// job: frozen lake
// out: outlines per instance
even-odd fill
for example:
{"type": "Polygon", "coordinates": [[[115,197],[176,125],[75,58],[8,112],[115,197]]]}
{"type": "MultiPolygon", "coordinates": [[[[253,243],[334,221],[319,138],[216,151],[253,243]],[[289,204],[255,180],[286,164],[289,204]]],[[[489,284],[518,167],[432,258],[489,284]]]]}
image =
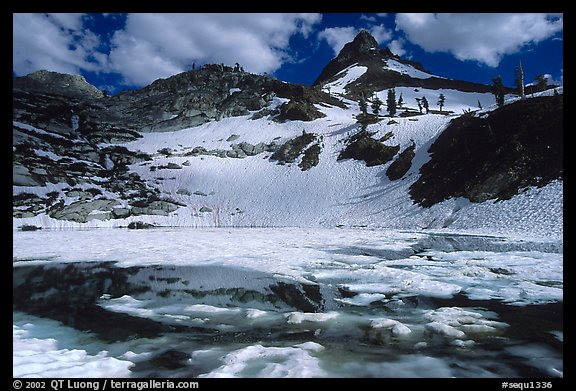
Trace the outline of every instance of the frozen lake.
{"type": "Polygon", "coordinates": [[[451,233],[365,229],[228,228],[212,229],[159,228],[148,230],[106,229],[56,231],[14,232],[13,287],[13,377],[563,377],[563,245],[561,241],[538,241],[451,233]]]}

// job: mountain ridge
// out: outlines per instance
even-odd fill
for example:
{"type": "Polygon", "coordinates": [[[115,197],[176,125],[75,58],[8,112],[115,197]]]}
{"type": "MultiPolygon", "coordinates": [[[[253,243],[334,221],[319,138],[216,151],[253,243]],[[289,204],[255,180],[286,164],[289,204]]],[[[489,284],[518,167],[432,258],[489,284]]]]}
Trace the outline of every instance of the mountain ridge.
{"type": "MultiPolygon", "coordinates": [[[[554,130],[537,139],[539,146],[513,130],[496,144],[488,142],[486,148],[502,149],[512,139],[520,154],[505,153],[497,159],[511,157],[505,165],[487,164],[488,154],[474,155],[474,165],[465,163],[472,155],[457,157],[437,146],[450,145],[457,151],[468,149],[466,128],[456,120],[476,117],[480,124],[479,142],[491,139],[486,124],[496,129],[500,121],[491,91],[463,91],[446,79],[439,78],[377,46],[373,37],[363,34],[347,46],[350,53],[361,50],[373,62],[364,66],[362,56],[349,56],[347,65],[325,82],[312,87],[281,82],[269,76],[256,75],[219,64],[209,64],[197,70],[160,79],[139,90],[123,92],[113,96],[99,96],[79,78],[41,73],[30,80],[16,78],[13,87],[13,224],[51,227],[122,226],[138,222],[154,225],[185,226],[367,226],[436,228],[455,227],[474,216],[474,224],[480,224],[487,210],[512,213],[517,229],[537,223],[558,232],[558,210],[561,206],[562,168],[556,164],[540,181],[538,168],[548,159],[556,161],[563,142],[554,136],[563,124],[542,114],[539,100],[529,97],[523,105],[508,94],[506,107],[517,108],[515,119],[531,123],[530,133],[545,125],[554,130]],[[355,97],[363,93],[385,102],[388,90],[383,85],[400,82],[393,87],[405,103],[394,118],[376,115],[371,123],[359,123],[360,111],[355,97]],[[440,93],[446,97],[444,110],[416,108],[414,103],[426,96],[432,108],[440,93]],[[541,189],[552,201],[543,207],[532,189],[541,189]],[[459,179],[443,191],[445,179],[460,169],[459,179]],[[541,208],[526,222],[521,208],[541,208]],[[507,200],[501,205],[489,206],[488,200],[507,200]],[[71,93],[61,87],[71,80],[71,93]],[[483,167],[481,177],[474,174],[477,167],[483,167]],[[538,159],[528,151],[538,149],[538,159]]],[[[562,88],[558,97],[544,91],[543,107],[554,108],[552,118],[562,117],[562,88]]]]}

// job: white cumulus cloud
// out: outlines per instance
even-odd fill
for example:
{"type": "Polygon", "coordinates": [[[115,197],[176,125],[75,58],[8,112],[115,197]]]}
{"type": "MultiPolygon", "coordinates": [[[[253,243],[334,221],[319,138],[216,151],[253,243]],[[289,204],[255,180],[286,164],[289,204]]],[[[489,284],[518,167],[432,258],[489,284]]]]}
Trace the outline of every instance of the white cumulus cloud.
{"type": "Polygon", "coordinates": [[[298,33],[307,38],[315,24],[320,22],[321,14],[282,14],[278,13],[256,14],[151,14],[137,13],[128,15],[125,28],[116,32],[112,39],[109,60],[110,69],[123,75],[127,83],[138,85],[145,85],[158,78],[163,78],[190,69],[192,64],[213,63],[222,63],[233,66],[237,61],[247,71],[257,73],[272,72],[280,68],[284,62],[293,60],[289,52],[290,37],[298,33]]]}
{"type": "MultiPolygon", "coordinates": [[[[361,29],[353,26],[348,26],[344,27],[332,27],[326,28],[318,33],[318,38],[321,40],[325,40],[332,49],[335,54],[338,54],[343,47],[354,39],[361,29]]],[[[366,29],[376,40],[381,46],[392,38],[393,34],[391,30],[386,28],[382,23],[378,25],[372,25],[366,28],[366,29]]]]}
{"type": "Polygon", "coordinates": [[[451,53],[460,60],[473,60],[493,67],[497,66],[503,56],[520,51],[525,45],[542,41],[551,37],[563,29],[563,14],[549,14],[529,13],[523,14],[501,13],[484,13],[476,14],[466,13],[444,14],[421,13],[417,14],[396,14],[396,30],[403,31],[410,42],[418,45],[428,52],[446,52],[451,53]]]}
{"type": "Polygon", "coordinates": [[[332,49],[336,55],[338,54],[345,44],[353,40],[356,35],[358,34],[359,30],[351,26],[346,27],[334,27],[326,28],[318,33],[318,39],[325,40],[332,49]]]}
{"type": "Polygon", "coordinates": [[[89,71],[101,69],[106,57],[96,51],[100,43],[99,37],[89,30],[83,28],[83,14],[51,14],[35,13],[31,14],[15,13],[13,17],[13,71],[18,75],[24,75],[41,69],[45,69],[65,73],[78,74],[81,69],[89,71]]]}
{"type": "Polygon", "coordinates": [[[388,45],[388,47],[392,53],[401,57],[402,57],[406,54],[406,50],[404,48],[405,41],[403,38],[399,38],[391,41],[388,45]]]}
{"type": "Polygon", "coordinates": [[[41,69],[74,74],[86,71],[121,74],[124,84],[143,86],[159,78],[164,78],[191,68],[192,64],[221,63],[233,66],[238,61],[246,71],[257,73],[274,72],[286,62],[297,62],[290,50],[290,38],[297,34],[307,39],[322,18],[321,14],[305,13],[284,14],[278,13],[254,14],[225,13],[211,14],[150,14],[140,13],[127,15],[125,26],[104,37],[97,35],[87,27],[86,21],[92,17],[88,14],[13,14],[13,70],[16,75],[23,75],[41,69]]]}

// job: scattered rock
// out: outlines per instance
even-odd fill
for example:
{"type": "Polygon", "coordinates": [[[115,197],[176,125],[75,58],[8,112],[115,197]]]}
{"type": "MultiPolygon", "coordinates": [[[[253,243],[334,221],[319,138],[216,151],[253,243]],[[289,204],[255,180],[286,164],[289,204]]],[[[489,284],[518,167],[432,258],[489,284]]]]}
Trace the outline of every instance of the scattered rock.
{"type": "Polygon", "coordinates": [[[149,229],[154,227],[154,225],[140,221],[135,221],[137,222],[130,222],[128,225],[128,229],[149,229]]]}
{"type": "Polygon", "coordinates": [[[112,211],[112,217],[116,219],[126,218],[130,216],[131,214],[131,210],[127,208],[113,208],[112,211]]]}
{"type": "Polygon", "coordinates": [[[289,102],[283,103],[280,107],[280,113],[275,119],[276,121],[281,122],[297,120],[306,121],[312,121],[316,119],[325,117],[325,115],[315,108],[311,102],[303,101],[298,101],[290,100],[289,102]]]}
{"type": "Polygon", "coordinates": [[[170,213],[176,211],[180,206],[172,202],[159,200],[151,202],[145,206],[135,206],[131,209],[132,215],[159,215],[166,216],[170,213]]]}
{"type": "Polygon", "coordinates": [[[37,226],[31,225],[22,225],[21,227],[20,225],[20,230],[23,231],[35,231],[43,228],[37,226]]]}
{"type": "Polygon", "coordinates": [[[157,166],[157,169],[181,169],[183,168],[179,165],[175,163],[171,162],[170,162],[165,165],[163,165],[157,166]]]}
{"type": "MultiPolygon", "coordinates": [[[[310,143],[314,142],[318,138],[312,133],[307,133],[303,131],[302,135],[290,140],[289,140],[279,147],[278,150],[273,153],[270,158],[271,161],[276,161],[280,164],[292,163],[302,154],[304,150],[310,143]]],[[[313,154],[313,151],[310,153],[313,154]]]]}
{"type": "Polygon", "coordinates": [[[113,200],[97,199],[99,200],[87,201],[80,201],[74,202],[69,205],[64,205],[60,207],[54,208],[49,212],[50,217],[57,219],[66,220],[83,223],[93,219],[107,219],[111,218],[111,214],[105,212],[111,212],[114,206],[119,204],[118,201],[113,200]],[[105,215],[101,217],[97,217],[99,212],[105,215]]]}
{"type": "Polygon", "coordinates": [[[44,184],[38,181],[32,177],[32,175],[28,168],[18,164],[13,164],[13,185],[18,186],[40,186],[44,184]]]}
{"type": "Polygon", "coordinates": [[[399,145],[393,146],[387,146],[372,138],[373,133],[363,130],[351,137],[347,146],[338,156],[337,160],[352,159],[364,161],[367,166],[373,166],[385,164],[395,156],[399,149],[399,145]]]}

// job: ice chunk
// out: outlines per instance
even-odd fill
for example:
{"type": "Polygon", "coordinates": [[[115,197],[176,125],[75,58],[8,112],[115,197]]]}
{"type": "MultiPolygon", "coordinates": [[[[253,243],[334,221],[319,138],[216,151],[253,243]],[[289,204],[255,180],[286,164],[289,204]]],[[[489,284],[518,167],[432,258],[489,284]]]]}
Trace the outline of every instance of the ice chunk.
{"type": "MultiPolygon", "coordinates": [[[[71,378],[84,377],[129,377],[131,373],[129,369],[133,364],[129,361],[110,357],[107,351],[101,351],[96,354],[89,354],[86,350],[78,349],[68,349],[60,347],[59,340],[52,338],[38,338],[29,336],[36,328],[34,324],[25,324],[21,326],[13,325],[13,377],[37,378],[42,377],[60,378],[64,377],[71,378]]],[[[43,329],[53,328],[58,332],[51,333],[61,338],[73,338],[80,333],[57,322],[39,319],[43,329]]]]}
{"type": "Polygon", "coordinates": [[[299,324],[303,322],[321,322],[336,318],[339,314],[337,312],[319,313],[310,313],[296,312],[292,312],[285,315],[287,319],[287,323],[292,324],[299,324]]]}
{"type": "Polygon", "coordinates": [[[483,324],[473,324],[471,325],[462,325],[461,328],[465,333],[492,333],[496,331],[498,331],[494,327],[483,324]]]}
{"type": "Polygon", "coordinates": [[[385,318],[380,318],[376,319],[372,319],[370,325],[373,328],[388,328],[392,327],[398,323],[397,321],[391,319],[385,318]]]}
{"type": "Polygon", "coordinates": [[[200,304],[196,304],[187,306],[183,309],[188,312],[213,313],[232,313],[239,312],[241,308],[228,308],[218,307],[210,305],[200,304]]]}
{"type": "Polygon", "coordinates": [[[397,322],[392,328],[392,333],[395,335],[407,335],[411,333],[412,332],[410,328],[399,322],[397,322]]]}
{"type": "Polygon", "coordinates": [[[452,341],[451,344],[452,345],[462,348],[469,348],[475,345],[475,342],[472,340],[466,340],[456,339],[452,341]]]}
{"type": "Polygon", "coordinates": [[[425,325],[425,328],[430,331],[437,334],[443,335],[447,337],[458,338],[458,339],[467,337],[464,332],[457,329],[456,328],[443,323],[436,322],[432,322],[425,325]]]}
{"type": "Polygon", "coordinates": [[[386,298],[386,295],[378,293],[361,293],[351,298],[337,299],[333,299],[344,304],[358,306],[367,306],[376,301],[382,300],[382,299],[386,298]]]}
{"type": "Polygon", "coordinates": [[[266,347],[260,344],[246,347],[229,353],[222,358],[223,365],[208,373],[199,375],[199,377],[210,378],[223,378],[234,377],[251,378],[255,377],[262,378],[295,378],[326,377],[327,373],[319,366],[319,359],[309,354],[322,350],[322,346],[311,341],[291,347],[266,347]]]}
{"type": "Polygon", "coordinates": [[[253,319],[261,317],[266,315],[267,313],[267,311],[260,310],[258,309],[251,308],[246,310],[246,317],[250,319],[253,319]]]}
{"type": "Polygon", "coordinates": [[[454,329],[466,334],[478,334],[495,333],[500,328],[509,327],[506,323],[485,319],[485,316],[493,317],[497,315],[488,311],[482,311],[480,312],[468,310],[458,307],[442,307],[424,314],[424,318],[431,320],[435,325],[428,329],[439,333],[443,333],[442,329],[450,334],[454,334],[454,329]],[[446,327],[436,326],[436,324],[448,326],[446,327]]]}
{"type": "Polygon", "coordinates": [[[391,329],[392,334],[397,336],[410,334],[412,330],[400,322],[392,319],[384,318],[377,318],[371,320],[370,326],[373,328],[380,328],[391,329]]]}

